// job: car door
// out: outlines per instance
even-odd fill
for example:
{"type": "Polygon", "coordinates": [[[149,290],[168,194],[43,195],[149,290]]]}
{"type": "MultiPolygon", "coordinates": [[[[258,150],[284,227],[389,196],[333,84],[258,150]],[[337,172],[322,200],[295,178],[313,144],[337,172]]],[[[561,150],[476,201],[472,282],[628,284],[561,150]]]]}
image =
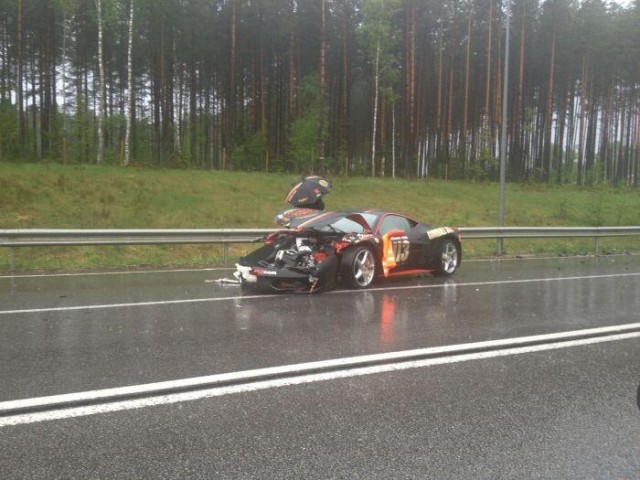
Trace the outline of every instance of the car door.
{"type": "Polygon", "coordinates": [[[402,231],[404,235],[398,235],[391,238],[395,254],[397,265],[394,269],[402,270],[419,266],[423,255],[423,245],[415,231],[416,222],[404,216],[396,214],[386,214],[381,219],[378,225],[377,235],[383,236],[395,231],[402,231]]]}

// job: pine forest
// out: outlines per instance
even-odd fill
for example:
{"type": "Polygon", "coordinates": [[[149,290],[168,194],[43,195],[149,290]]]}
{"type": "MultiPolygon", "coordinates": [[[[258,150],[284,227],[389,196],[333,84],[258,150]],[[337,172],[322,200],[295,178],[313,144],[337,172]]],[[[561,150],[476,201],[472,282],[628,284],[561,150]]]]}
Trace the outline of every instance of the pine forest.
{"type": "Polygon", "coordinates": [[[600,0],[348,0],[0,0],[0,161],[120,165],[387,177],[497,180],[504,140],[508,181],[638,186],[640,171],[640,0],[621,5],[600,0]]]}

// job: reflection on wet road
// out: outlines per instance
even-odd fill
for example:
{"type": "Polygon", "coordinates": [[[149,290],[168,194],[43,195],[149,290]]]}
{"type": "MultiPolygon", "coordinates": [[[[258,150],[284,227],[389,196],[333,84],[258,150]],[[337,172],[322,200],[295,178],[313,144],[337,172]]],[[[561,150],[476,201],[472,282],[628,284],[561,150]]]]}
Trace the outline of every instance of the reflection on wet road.
{"type": "MultiPolygon", "coordinates": [[[[539,476],[545,478],[639,478],[640,436],[637,426],[640,405],[638,332],[617,335],[616,331],[640,324],[640,256],[615,257],[465,262],[454,279],[427,277],[380,282],[367,291],[336,291],[318,295],[243,295],[238,288],[221,286],[214,282],[230,272],[215,270],[50,276],[0,276],[0,402],[36,402],[36,397],[110,394],[161,382],[176,385],[206,377],[233,379],[236,396],[204,397],[188,387],[179,397],[100,413],[97,402],[84,417],[59,416],[46,422],[9,426],[10,414],[1,414],[0,469],[7,478],[212,478],[494,478],[539,476]],[[279,379],[275,373],[309,364],[331,365],[330,375],[315,383],[304,383],[304,376],[279,379]],[[334,366],[362,358],[376,358],[381,368],[374,374],[358,376],[334,366]],[[236,380],[248,372],[266,369],[269,380],[250,391],[236,380]],[[425,354],[425,363],[394,368],[398,355],[417,350],[425,354]],[[465,345],[473,346],[467,357],[443,358],[465,345]],[[557,336],[588,332],[588,339],[557,341],[557,336]],[[526,348],[513,346],[526,339],[526,348]]],[[[129,390],[130,402],[145,400],[129,390]]]]}
{"type": "Polygon", "coordinates": [[[243,295],[237,287],[221,287],[210,280],[229,274],[225,271],[164,272],[117,275],[86,275],[0,278],[0,360],[3,366],[1,400],[144,383],[337,358],[598,327],[638,321],[637,300],[640,296],[640,262],[637,256],[489,262],[467,262],[456,277],[444,279],[427,276],[399,281],[383,281],[366,291],[338,291],[317,295],[243,295]]]}

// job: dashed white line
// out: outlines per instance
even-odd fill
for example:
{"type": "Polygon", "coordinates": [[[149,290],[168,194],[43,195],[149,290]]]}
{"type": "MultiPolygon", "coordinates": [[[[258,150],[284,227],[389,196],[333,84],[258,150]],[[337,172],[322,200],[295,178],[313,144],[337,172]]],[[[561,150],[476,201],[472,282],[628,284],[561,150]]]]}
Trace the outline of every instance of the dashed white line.
{"type": "MultiPolygon", "coordinates": [[[[191,273],[217,271],[233,271],[234,267],[211,267],[207,268],[187,268],[148,270],[130,270],[108,271],[59,273],[23,274],[12,274],[0,275],[0,279],[12,279],[60,277],[95,276],[126,275],[161,274],[166,273],[191,273]]],[[[492,257],[467,258],[464,263],[508,262],[534,260],[543,261],[561,259],[561,260],[577,258],[594,258],[589,255],[580,255],[564,257],[559,257],[537,256],[492,257]]],[[[625,253],[621,254],[611,254],[606,256],[606,258],[637,256],[637,253],[625,253]]]]}
{"type": "MultiPolygon", "coordinates": [[[[339,290],[322,294],[324,295],[353,294],[359,294],[368,292],[408,290],[415,290],[456,287],[469,287],[549,282],[607,279],[616,278],[635,277],[640,276],[640,272],[628,273],[584,276],[552,277],[546,278],[518,279],[476,282],[453,282],[448,284],[426,285],[389,286],[360,290],[339,290]]],[[[58,307],[48,307],[28,309],[0,310],[0,315],[31,314],[36,313],[59,312],[85,310],[92,310],[141,307],[218,302],[268,298],[273,299],[278,297],[274,293],[264,295],[247,295],[220,297],[155,301],[74,306],[58,307]]]]}
{"type": "Polygon", "coordinates": [[[215,267],[211,268],[178,269],[142,270],[126,270],[118,271],[96,272],[53,273],[32,274],[0,275],[0,279],[16,279],[69,277],[88,276],[102,276],[125,275],[161,274],[172,273],[192,273],[218,271],[228,271],[235,270],[231,267],[215,267]]]}

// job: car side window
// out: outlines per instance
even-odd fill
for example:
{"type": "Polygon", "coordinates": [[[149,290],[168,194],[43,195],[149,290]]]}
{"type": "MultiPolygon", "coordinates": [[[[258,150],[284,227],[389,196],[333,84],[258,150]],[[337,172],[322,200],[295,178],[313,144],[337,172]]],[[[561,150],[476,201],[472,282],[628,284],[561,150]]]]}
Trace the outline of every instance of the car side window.
{"type": "Polygon", "coordinates": [[[395,229],[403,230],[406,234],[414,225],[407,218],[396,215],[387,215],[382,221],[379,232],[382,236],[392,230],[397,230],[395,229]]]}

